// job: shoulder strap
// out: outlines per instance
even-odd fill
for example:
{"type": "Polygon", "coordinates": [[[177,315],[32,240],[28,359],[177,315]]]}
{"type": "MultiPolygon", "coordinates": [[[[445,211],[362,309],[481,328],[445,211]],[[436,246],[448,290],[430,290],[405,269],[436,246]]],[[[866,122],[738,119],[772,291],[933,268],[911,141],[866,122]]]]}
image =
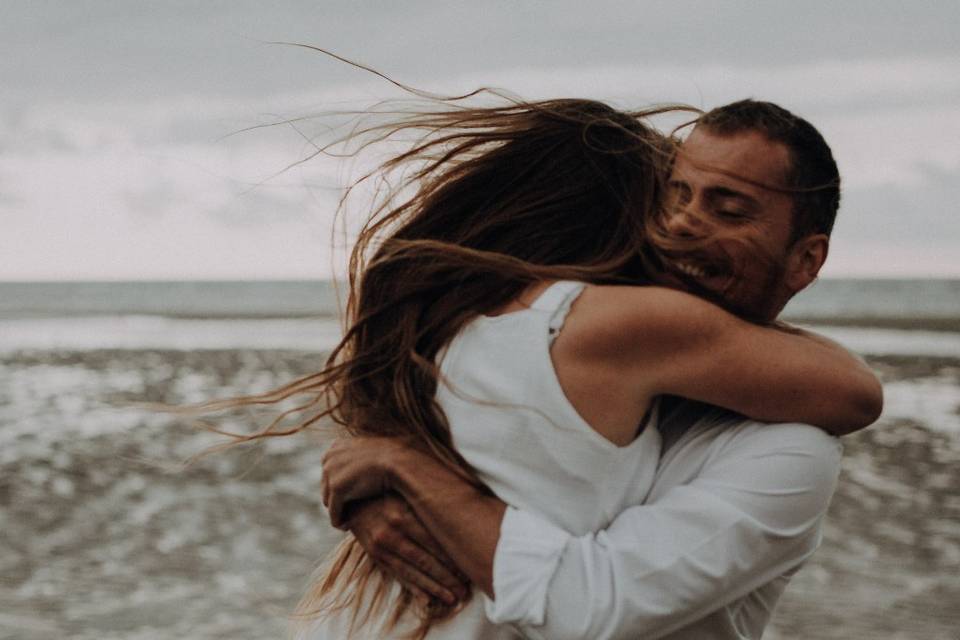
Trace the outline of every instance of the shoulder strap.
{"type": "Polygon", "coordinates": [[[559,281],[549,286],[532,304],[531,308],[551,313],[548,325],[550,335],[554,337],[558,334],[564,323],[566,317],[573,302],[585,287],[585,283],[574,281],[559,281]]]}
{"type": "Polygon", "coordinates": [[[577,295],[584,287],[585,283],[574,281],[559,281],[552,284],[543,291],[538,298],[535,299],[530,306],[533,309],[544,311],[555,311],[566,303],[567,307],[577,295]]]}

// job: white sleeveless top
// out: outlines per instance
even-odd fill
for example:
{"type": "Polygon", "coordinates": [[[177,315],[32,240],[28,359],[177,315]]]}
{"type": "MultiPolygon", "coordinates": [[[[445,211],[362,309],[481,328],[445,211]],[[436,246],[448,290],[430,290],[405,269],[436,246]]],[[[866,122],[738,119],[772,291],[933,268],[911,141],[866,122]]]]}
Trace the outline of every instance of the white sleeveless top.
{"type": "MultiPolygon", "coordinates": [[[[441,360],[442,379],[436,396],[448,419],[455,447],[499,498],[512,506],[540,515],[577,536],[605,528],[624,508],[643,503],[653,483],[661,446],[655,414],[635,441],[621,448],[603,437],[582,418],[563,393],[550,356],[550,347],[575,299],[584,288],[584,283],[561,281],[550,285],[530,308],[493,317],[482,316],[469,323],[451,342],[441,360]]],[[[428,639],[496,639],[521,637],[511,628],[490,624],[484,612],[485,595],[478,593],[462,612],[450,620],[431,628],[428,639]]],[[[342,624],[334,619],[320,620],[308,637],[312,639],[345,637],[342,624]]],[[[357,638],[382,638],[372,623],[353,635],[357,638]]]]}

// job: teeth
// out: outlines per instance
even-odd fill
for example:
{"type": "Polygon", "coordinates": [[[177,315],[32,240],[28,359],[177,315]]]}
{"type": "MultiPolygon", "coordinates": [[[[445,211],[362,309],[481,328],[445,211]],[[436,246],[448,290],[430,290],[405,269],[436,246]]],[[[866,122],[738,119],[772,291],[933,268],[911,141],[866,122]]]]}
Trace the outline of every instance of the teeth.
{"type": "Polygon", "coordinates": [[[697,278],[701,278],[705,277],[706,273],[704,269],[685,263],[677,263],[676,265],[679,270],[687,275],[697,278]]]}

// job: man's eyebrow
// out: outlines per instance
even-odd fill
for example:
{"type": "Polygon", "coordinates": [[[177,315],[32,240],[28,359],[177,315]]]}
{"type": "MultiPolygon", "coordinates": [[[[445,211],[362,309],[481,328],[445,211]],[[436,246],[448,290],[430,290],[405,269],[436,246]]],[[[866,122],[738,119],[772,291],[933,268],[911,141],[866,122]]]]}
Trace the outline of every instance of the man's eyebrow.
{"type": "Polygon", "coordinates": [[[750,205],[755,206],[759,204],[757,200],[748,194],[730,188],[717,186],[718,187],[711,187],[707,189],[709,195],[717,197],[738,199],[750,205]]]}

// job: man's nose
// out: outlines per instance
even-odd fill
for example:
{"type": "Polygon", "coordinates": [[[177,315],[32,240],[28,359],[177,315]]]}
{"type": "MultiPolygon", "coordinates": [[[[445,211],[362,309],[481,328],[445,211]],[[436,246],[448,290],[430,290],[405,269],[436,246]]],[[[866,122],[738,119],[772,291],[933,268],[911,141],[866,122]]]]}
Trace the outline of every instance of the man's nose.
{"type": "Polygon", "coordinates": [[[677,237],[696,237],[702,233],[703,222],[700,216],[693,211],[688,207],[676,207],[666,213],[665,226],[666,231],[671,235],[677,237]]]}

